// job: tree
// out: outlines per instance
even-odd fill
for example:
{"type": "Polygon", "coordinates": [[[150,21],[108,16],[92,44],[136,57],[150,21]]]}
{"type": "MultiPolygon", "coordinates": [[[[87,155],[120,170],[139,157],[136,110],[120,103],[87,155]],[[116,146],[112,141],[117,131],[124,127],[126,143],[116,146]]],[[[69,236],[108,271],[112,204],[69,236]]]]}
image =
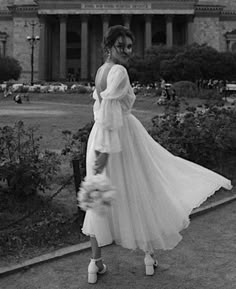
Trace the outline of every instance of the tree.
{"type": "Polygon", "coordinates": [[[232,80],[236,79],[236,54],[234,54],[230,52],[223,52],[222,51],[220,60],[218,64],[218,69],[217,73],[218,75],[218,79],[227,80],[232,80]]]}
{"type": "Polygon", "coordinates": [[[145,54],[145,58],[150,56],[154,56],[160,60],[158,61],[166,60],[170,60],[174,58],[177,54],[183,52],[184,48],[178,46],[168,47],[164,45],[160,45],[156,46],[153,46],[147,49],[145,54]]]}
{"type": "Polygon", "coordinates": [[[148,83],[156,81],[160,79],[160,64],[162,60],[171,60],[178,53],[184,50],[180,47],[174,47],[170,48],[163,45],[159,45],[157,46],[153,46],[147,49],[144,57],[137,56],[137,55],[132,58],[130,64],[129,71],[130,77],[132,81],[137,80],[142,83],[148,83]]]}
{"type": "Polygon", "coordinates": [[[197,63],[198,63],[201,74],[201,78],[204,79],[209,79],[214,78],[216,79],[218,67],[218,64],[220,60],[220,53],[215,49],[205,44],[202,45],[194,44],[193,45],[187,46],[184,55],[185,58],[193,60],[197,63]]]}
{"type": "Polygon", "coordinates": [[[147,49],[145,54],[144,59],[147,65],[147,67],[151,74],[154,81],[160,79],[161,62],[165,61],[167,63],[173,59],[177,54],[182,52],[184,48],[175,46],[171,47],[168,47],[164,45],[159,45],[157,46],[153,46],[147,49]]]}
{"type": "Polygon", "coordinates": [[[15,80],[19,79],[22,69],[18,61],[15,59],[11,57],[4,57],[0,56],[0,82],[4,81],[13,80],[11,79],[15,80]]]}
{"type": "Polygon", "coordinates": [[[201,75],[200,68],[199,64],[193,59],[189,59],[185,57],[186,56],[182,53],[177,55],[174,59],[167,61],[162,61],[160,67],[160,73],[164,79],[167,79],[168,81],[172,81],[174,82],[182,80],[186,80],[194,82],[195,80],[200,78],[201,75]]]}
{"type": "Polygon", "coordinates": [[[143,83],[149,83],[158,80],[162,77],[168,81],[181,81],[185,80],[194,82],[200,79],[205,79],[232,80],[236,78],[236,54],[229,52],[219,52],[215,49],[205,44],[201,45],[195,43],[191,45],[183,47],[174,47],[170,48],[162,45],[157,46],[153,46],[146,50],[144,58],[138,57],[134,58],[130,70],[134,80],[137,80],[143,83]]]}
{"type": "Polygon", "coordinates": [[[235,77],[236,65],[236,57],[233,53],[229,52],[219,52],[213,48],[204,44],[204,45],[193,44],[193,45],[185,47],[184,51],[176,54],[172,59],[167,60],[162,60],[160,66],[160,74],[166,79],[173,81],[188,80],[193,82],[199,79],[232,79],[235,77]]]}
{"type": "Polygon", "coordinates": [[[128,69],[131,82],[135,81],[139,81],[141,83],[146,83],[144,84],[150,83],[153,79],[152,71],[149,68],[147,63],[144,58],[143,58],[136,55],[130,59],[130,65],[128,69]]]}

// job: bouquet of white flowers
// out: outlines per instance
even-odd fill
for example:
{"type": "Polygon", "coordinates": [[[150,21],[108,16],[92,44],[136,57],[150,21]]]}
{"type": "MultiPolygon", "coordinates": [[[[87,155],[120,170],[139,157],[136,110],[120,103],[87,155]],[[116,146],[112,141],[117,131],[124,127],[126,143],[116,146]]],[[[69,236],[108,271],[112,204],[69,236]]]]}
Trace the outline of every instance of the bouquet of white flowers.
{"type": "Polygon", "coordinates": [[[84,178],[86,179],[81,183],[80,189],[78,193],[78,200],[79,206],[82,210],[86,211],[88,209],[92,209],[99,214],[105,214],[107,210],[108,207],[111,206],[112,201],[114,201],[115,197],[115,188],[112,186],[110,180],[104,175],[99,174],[88,177],[84,178]]]}

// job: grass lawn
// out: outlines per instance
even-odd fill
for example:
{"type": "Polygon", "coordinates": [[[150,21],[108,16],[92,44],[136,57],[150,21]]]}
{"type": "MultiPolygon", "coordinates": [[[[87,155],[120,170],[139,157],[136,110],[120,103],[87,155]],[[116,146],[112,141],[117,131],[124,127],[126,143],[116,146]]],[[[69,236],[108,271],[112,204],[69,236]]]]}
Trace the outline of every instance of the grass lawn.
{"type": "MultiPolygon", "coordinates": [[[[61,192],[53,201],[49,201],[50,196],[74,173],[67,157],[63,157],[63,162],[60,175],[55,178],[51,189],[45,195],[41,194],[30,199],[26,203],[19,202],[0,192],[0,227],[13,221],[25,215],[26,211],[30,209],[37,210],[37,212],[22,222],[6,230],[0,232],[0,267],[4,265],[17,262],[71,244],[75,244],[86,239],[79,232],[79,225],[76,219],[77,211],[75,190],[73,182],[64,188],[61,192]],[[36,209],[40,206],[40,210],[36,209]]],[[[23,120],[26,126],[31,125],[39,125],[39,133],[43,138],[41,142],[42,149],[43,148],[61,151],[64,146],[62,131],[67,130],[75,132],[93,119],[93,115],[92,110],[93,100],[89,94],[64,94],[55,93],[51,94],[31,94],[29,103],[23,100],[23,104],[15,104],[12,99],[5,99],[0,93],[0,126],[8,125],[12,125],[19,120],[23,120]]],[[[134,108],[133,113],[142,123],[147,128],[149,125],[152,117],[159,113],[163,113],[164,107],[155,105],[155,98],[148,96],[145,97],[138,95],[134,108]]],[[[230,161],[230,166],[223,169],[232,180],[234,185],[236,185],[236,160],[230,161]]],[[[194,99],[187,101],[192,105],[196,105],[201,104],[204,100],[194,99]]],[[[222,191],[221,194],[230,195],[231,193],[222,191]]],[[[182,110],[184,110],[185,105],[183,101],[182,106],[182,110]]]]}
{"type": "MultiPolygon", "coordinates": [[[[74,132],[92,120],[93,118],[92,106],[94,101],[89,94],[58,94],[33,94],[30,98],[30,102],[23,102],[23,104],[16,104],[10,99],[4,99],[0,94],[0,122],[1,126],[14,124],[17,120],[23,120],[26,125],[39,125],[39,132],[43,137],[41,143],[43,148],[52,149],[62,149],[64,145],[62,137],[62,130],[69,130],[74,132]]],[[[153,98],[149,98],[145,101],[141,98],[137,100],[134,109],[134,116],[135,114],[146,127],[149,124],[151,117],[162,111],[164,107],[153,106],[154,100],[153,98]]]]}

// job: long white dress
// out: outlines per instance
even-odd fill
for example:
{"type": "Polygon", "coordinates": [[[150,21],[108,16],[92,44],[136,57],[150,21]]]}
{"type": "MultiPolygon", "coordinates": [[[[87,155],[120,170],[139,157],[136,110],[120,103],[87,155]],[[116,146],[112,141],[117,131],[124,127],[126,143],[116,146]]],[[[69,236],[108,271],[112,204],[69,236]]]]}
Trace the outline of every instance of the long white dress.
{"type": "Polygon", "coordinates": [[[90,134],[87,151],[87,175],[94,174],[95,150],[109,153],[109,159],[104,173],[108,175],[117,190],[116,199],[106,216],[101,216],[90,210],[86,211],[82,232],[87,235],[95,236],[100,247],[114,242],[126,248],[133,249],[139,248],[144,251],[158,249],[172,249],[183,239],[179,232],[189,225],[189,216],[193,208],[197,207],[221,187],[231,189],[231,182],[222,176],[194,163],[173,155],[160,145],[150,136],[137,118],[132,115],[131,111],[135,98],[126,69],[120,65],[114,65],[110,70],[107,77],[107,87],[100,95],[102,99],[101,103],[95,89],[94,94],[94,113],[95,123],[90,134]]]}

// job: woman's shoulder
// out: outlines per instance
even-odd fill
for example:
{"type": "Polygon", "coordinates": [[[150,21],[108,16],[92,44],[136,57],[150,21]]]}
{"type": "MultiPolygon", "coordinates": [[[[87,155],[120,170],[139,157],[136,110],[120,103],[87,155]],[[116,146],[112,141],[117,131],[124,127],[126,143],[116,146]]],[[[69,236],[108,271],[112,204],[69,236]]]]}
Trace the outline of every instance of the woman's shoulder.
{"type": "Polygon", "coordinates": [[[108,71],[117,72],[115,71],[127,72],[126,68],[123,65],[119,64],[113,64],[108,62],[107,64],[106,62],[100,66],[97,71],[97,75],[100,72],[108,70],[108,71]]]}
{"type": "Polygon", "coordinates": [[[114,64],[111,68],[109,72],[109,77],[114,78],[112,77],[123,79],[127,77],[128,75],[126,68],[122,65],[118,64],[114,64]]]}
{"type": "Polygon", "coordinates": [[[119,79],[121,81],[122,81],[128,77],[128,74],[126,68],[122,65],[118,64],[104,63],[103,65],[98,68],[95,79],[95,85],[97,89],[101,91],[105,90],[105,89],[107,85],[107,81],[110,83],[119,79]],[[100,86],[100,90],[99,88],[100,86]]]}
{"type": "Polygon", "coordinates": [[[127,72],[126,68],[122,65],[120,64],[114,64],[111,69],[111,70],[116,71],[127,72]]]}

